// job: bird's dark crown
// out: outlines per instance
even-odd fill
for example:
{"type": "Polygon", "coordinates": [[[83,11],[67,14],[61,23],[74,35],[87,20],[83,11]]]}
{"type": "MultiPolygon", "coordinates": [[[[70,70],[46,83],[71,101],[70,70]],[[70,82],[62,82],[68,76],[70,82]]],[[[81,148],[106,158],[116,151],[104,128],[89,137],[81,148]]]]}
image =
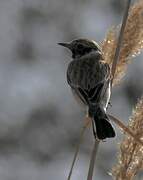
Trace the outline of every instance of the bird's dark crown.
{"type": "Polygon", "coordinates": [[[78,39],[74,40],[69,43],[59,43],[59,44],[68,48],[72,51],[72,55],[73,59],[78,58],[79,58],[88,54],[92,52],[97,52],[97,54],[101,55],[101,49],[99,45],[94,41],[86,39],[78,39]]]}

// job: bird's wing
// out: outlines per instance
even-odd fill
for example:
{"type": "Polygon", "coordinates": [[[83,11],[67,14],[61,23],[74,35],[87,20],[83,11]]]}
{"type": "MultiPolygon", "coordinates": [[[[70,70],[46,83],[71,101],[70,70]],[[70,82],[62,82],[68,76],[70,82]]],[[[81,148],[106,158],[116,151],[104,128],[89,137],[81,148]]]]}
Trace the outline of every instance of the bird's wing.
{"type": "Polygon", "coordinates": [[[89,101],[93,102],[97,102],[103,89],[108,82],[109,82],[110,70],[109,65],[104,63],[97,62],[96,60],[92,59],[83,59],[81,60],[75,60],[70,63],[68,67],[67,74],[67,79],[68,83],[71,87],[76,93],[80,98],[83,101],[87,103],[89,103],[89,101]]]}

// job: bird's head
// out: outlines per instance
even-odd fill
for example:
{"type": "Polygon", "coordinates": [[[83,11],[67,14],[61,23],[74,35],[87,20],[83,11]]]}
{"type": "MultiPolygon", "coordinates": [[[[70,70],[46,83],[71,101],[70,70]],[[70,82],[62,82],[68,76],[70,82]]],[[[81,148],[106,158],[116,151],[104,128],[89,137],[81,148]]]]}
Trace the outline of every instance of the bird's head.
{"type": "Polygon", "coordinates": [[[80,58],[85,56],[96,55],[100,59],[102,56],[101,48],[100,47],[95,41],[86,39],[77,39],[75,40],[74,40],[68,43],[58,43],[58,44],[67,48],[71,50],[72,54],[72,58],[75,59],[80,58]]]}

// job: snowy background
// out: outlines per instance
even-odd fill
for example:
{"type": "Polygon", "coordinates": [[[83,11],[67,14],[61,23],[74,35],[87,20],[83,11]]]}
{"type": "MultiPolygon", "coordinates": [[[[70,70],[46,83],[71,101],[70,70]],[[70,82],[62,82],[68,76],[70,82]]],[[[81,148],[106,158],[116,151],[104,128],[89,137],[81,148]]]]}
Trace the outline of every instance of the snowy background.
{"type": "MultiPolygon", "coordinates": [[[[97,42],[101,42],[112,25],[118,25],[121,21],[124,8],[125,0],[28,0],[0,0],[0,180],[65,180],[69,171],[76,143],[79,136],[79,131],[83,124],[84,114],[83,110],[79,107],[73,98],[69,88],[66,82],[66,69],[71,59],[68,51],[56,44],[60,42],[70,41],[76,38],[82,37],[96,40],[97,42]]],[[[114,89],[111,100],[112,106],[109,111],[127,123],[128,119],[137,100],[142,94],[143,86],[142,78],[143,74],[143,55],[139,55],[128,68],[128,71],[121,84],[114,89]]],[[[116,128],[117,134],[116,138],[110,139],[106,142],[100,144],[96,165],[96,179],[101,180],[108,180],[112,178],[108,174],[116,161],[118,147],[117,143],[121,142],[122,135],[118,128],[116,128]]],[[[93,136],[91,130],[87,130],[78,158],[72,179],[75,180],[81,180],[86,179],[91,150],[93,145],[93,136]]]]}

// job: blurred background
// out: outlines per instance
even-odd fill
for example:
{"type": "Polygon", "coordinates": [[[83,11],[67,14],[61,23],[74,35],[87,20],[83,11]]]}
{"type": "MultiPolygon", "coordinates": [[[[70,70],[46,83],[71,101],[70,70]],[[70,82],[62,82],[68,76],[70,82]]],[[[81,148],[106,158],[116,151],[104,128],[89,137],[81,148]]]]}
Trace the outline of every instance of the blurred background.
{"type": "MultiPolygon", "coordinates": [[[[82,37],[96,40],[98,43],[102,42],[106,34],[111,27],[120,23],[123,13],[125,0],[42,0],[0,0],[0,180],[7,180],[66,180],[68,174],[76,144],[79,137],[79,133],[84,121],[84,112],[77,104],[73,98],[69,88],[66,82],[66,70],[69,62],[71,61],[70,52],[57,45],[58,42],[72,41],[73,39],[82,37]]],[[[114,88],[111,100],[112,105],[109,109],[109,112],[124,120],[126,124],[138,99],[141,96],[143,88],[142,78],[143,74],[143,54],[133,60],[132,64],[128,68],[126,75],[121,83],[114,88]]],[[[117,137],[100,144],[96,164],[96,179],[101,180],[107,180],[111,179],[110,172],[117,159],[118,144],[122,138],[122,134],[116,126],[117,137]]],[[[81,180],[86,179],[91,151],[94,141],[91,129],[86,131],[85,135],[74,171],[73,180],[81,180]]]]}

